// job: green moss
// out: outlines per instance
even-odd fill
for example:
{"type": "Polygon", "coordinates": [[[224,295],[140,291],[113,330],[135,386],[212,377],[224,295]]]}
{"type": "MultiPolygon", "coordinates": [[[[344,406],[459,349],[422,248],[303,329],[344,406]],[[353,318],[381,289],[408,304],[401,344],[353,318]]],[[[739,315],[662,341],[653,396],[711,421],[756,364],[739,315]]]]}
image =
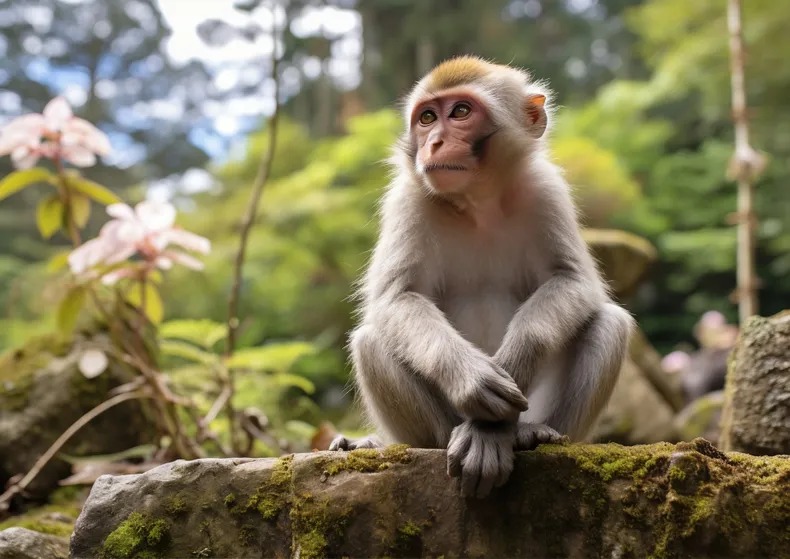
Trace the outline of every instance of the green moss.
{"type": "Polygon", "coordinates": [[[59,498],[57,502],[36,508],[19,515],[11,516],[0,523],[0,531],[13,527],[25,528],[42,533],[63,537],[67,537],[71,535],[74,523],[80,511],[80,505],[78,500],[67,501],[59,498]]]}
{"type": "Polygon", "coordinates": [[[177,495],[167,498],[164,505],[167,513],[172,516],[182,515],[188,512],[189,508],[185,499],[181,493],[177,495]]]}
{"type": "Polygon", "coordinates": [[[358,449],[333,457],[323,464],[324,471],[333,476],[341,472],[350,471],[369,473],[383,471],[395,464],[401,464],[410,462],[411,458],[408,451],[409,446],[404,444],[396,444],[380,449],[358,449]]]}
{"type": "Polygon", "coordinates": [[[167,521],[163,519],[151,519],[138,512],[134,512],[113,531],[107,536],[101,547],[100,556],[109,559],[147,559],[161,556],[165,550],[169,541],[169,533],[170,527],[167,521]]]}
{"type": "Polygon", "coordinates": [[[341,537],[346,526],[348,517],[352,512],[348,505],[335,501],[331,503],[328,498],[316,499],[312,494],[304,493],[294,497],[291,506],[290,517],[293,533],[293,545],[292,554],[303,559],[314,559],[326,556],[325,551],[333,540],[341,537]]]}
{"type": "Polygon", "coordinates": [[[265,520],[274,520],[288,503],[291,487],[293,460],[293,455],[289,455],[278,460],[275,465],[269,478],[258,487],[255,493],[243,503],[237,503],[237,496],[232,493],[226,496],[224,502],[230,509],[231,514],[240,515],[256,510],[265,520]]]}
{"type": "Polygon", "coordinates": [[[615,443],[591,445],[587,444],[557,445],[542,445],[535,449],[537,453],[564,456],[573,460],[582,471],[595,474],[603,481],[609,481],[618,478],[638,480],[644,478],[669,457],[675,446],[668,443],[662,443],[658,445],[626,447],[615,443]]]}

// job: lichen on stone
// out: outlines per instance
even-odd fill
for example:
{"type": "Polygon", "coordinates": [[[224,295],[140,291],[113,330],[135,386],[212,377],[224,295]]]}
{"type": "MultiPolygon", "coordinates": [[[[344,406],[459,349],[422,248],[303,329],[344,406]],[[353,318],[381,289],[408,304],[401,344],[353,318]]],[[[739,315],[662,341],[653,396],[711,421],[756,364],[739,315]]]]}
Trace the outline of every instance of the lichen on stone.
{"type": "Polygon", "coordinates": [[[169,541],[170,524],[164,519],[153,519],[139,512],[133,512],[107,536],[101,546],[100,555],[103,559],[151,559],[162,557],[169,541]]]}
{"type": "Polygon", "coordinates": [[[333,476],[341,472],[354,471],[364,473],[370,473],[383,471],[389,468],[394,464],[404,464],[409,462],[411,458],[408,452],[409,446],[405,444],[395,444],[379,449],[358,449],[334,456],[327,461],[323,466],[324,471],[333,476]]]}

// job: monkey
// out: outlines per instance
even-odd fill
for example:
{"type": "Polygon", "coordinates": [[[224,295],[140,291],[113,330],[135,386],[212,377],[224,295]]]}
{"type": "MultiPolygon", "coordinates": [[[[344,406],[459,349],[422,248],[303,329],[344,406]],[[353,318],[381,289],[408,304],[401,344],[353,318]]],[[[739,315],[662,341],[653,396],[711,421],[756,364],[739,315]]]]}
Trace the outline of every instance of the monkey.
{"type": "Polygon", "coordinates": [[[509,479],[517,450],[531,450],[539,444],[581,439],[612,394],[633,325],[631,314],[614,302],[582,237],[569,186],[547,152],[546,133],[552,112],[549,88],[524,70],[463,55],[442,62],[414,86],[404,105],[405,130],[392,152],[393,177],[380,202],[380,233],[358,290],[360,321],[350,334],[348,344],[354,380],[365,411],[377,434],[354,441],[339,434],[329,450],[351,450],[404,442],[414,447],[447,449],[447,474],[460,480],[462,495],[484,497],[509,479]]]}

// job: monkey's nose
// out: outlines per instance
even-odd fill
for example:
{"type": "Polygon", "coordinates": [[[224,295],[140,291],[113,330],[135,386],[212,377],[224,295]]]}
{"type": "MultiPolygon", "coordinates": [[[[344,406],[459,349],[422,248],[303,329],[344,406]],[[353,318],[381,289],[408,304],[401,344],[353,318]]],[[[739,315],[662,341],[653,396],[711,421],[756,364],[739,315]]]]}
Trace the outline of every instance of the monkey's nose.
{"type": "Polygon", "coordinates": [[[442,146],[444,142],[441,138],[437,138],[431,142],[430,149],[431,147],[431,153],[433,154],[442,146]]]}

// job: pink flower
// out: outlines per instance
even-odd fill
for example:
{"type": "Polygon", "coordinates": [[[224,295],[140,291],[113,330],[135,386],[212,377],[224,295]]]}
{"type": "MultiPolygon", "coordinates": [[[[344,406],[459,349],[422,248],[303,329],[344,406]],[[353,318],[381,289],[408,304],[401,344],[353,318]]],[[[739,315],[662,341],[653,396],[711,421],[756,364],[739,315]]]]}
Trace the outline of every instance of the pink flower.
{"type": "Polygon", "coordinates": [[[112,149],[107,136],[92,124],[85,120],[74,116],[70,107],[64,98],[56,97],[47,104],[42,114],[32,113],[21,116],[8,123],[0,132],[0,156],[10,154],[14,165],[21,169],[32,167],[40,157],[66,160],[77,166],[86,167],[95,164],[97,155],[106,155],[112,149]]]}
{"type": "MultiPolygon", "coordinates": [[[[207,254],[210,250],[210,242],[204,238],[174,226],[176,211],[171,204],[146,201],[138,204],[134,210],[126,204],[114,204],[107,207],[107,213],[114,218],[103,226],[98,237],[85,243],[70,253],[68,260],[72,272],[79,275],[98,265],[110,266],[123,261],[136,254],[142,258],[147,268],[170,269],[175,262],[193,269],[202,269],[203,265],[200,261],[183,252],[171,249],[169,245],[177,245],[186,250],[207,254]]],[[[131,267],[118,269],[103,275],[103,283],[111,284],[121,278],[133,276],[139,269],[131,267]]]]}
{"type": "Polygon", "coordinates": [[[674,374],[682,372],[690,364],[691,358],[689,354],[683,351],[677,350],[679,351],[674,351],[663,357],[661,361],[661,365],[665,372],[674,374]]]}

